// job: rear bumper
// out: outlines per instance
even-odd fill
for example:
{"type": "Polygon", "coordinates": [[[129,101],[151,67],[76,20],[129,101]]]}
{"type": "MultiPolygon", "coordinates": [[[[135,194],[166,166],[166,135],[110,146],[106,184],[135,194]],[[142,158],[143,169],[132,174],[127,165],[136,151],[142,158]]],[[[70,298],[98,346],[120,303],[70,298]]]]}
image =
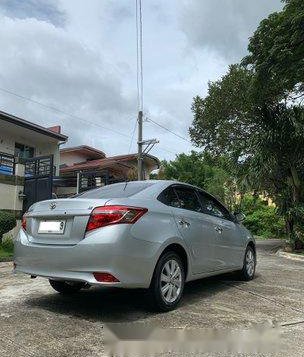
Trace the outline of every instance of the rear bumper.
{"type": "Polygon", "coordinates": [[[158,251],[160,247],[157,243],[152,243],[130,237],[119,238],[119,236],[105,238],[103,231],[103,239],[98,239],[98,230],[75,245],[46,245],[30,243],[25,232],[21,229],[16,239],[14,254],[15,272],[20,272],[32,275],[55,279],[83,281],[93,285],[112,286],[127,288],[148,288],[151,280],[158,255],[158,251]],[[113,283],[98,282],[93,275],[94,272],[106,272],[111,274],[120,281],[113,283]]]}

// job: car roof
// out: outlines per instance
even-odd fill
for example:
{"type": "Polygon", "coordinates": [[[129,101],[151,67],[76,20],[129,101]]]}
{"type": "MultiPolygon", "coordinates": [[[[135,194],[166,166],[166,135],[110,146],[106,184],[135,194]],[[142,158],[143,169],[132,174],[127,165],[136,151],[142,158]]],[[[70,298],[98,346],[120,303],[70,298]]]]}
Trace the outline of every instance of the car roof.
{"type": "Polygon", "coordinates": [[[173,180],[145,180],[145,182],[149,182],[161,185],[162,186],[181,185],[188,186],[192,188],[200,190],[205,192],[205,190],[197,186],[195,186],[191,184],[179,181],[173,180]]]}
{"type": "MultiPolygon", "coordinates": [[[[150,189],[152,189],[152,187],[163,190],[172,185],[178,185],[187,186],[193,189],[198,190],[207,194],[207,195],[212,197],[224,207],[226,208],[225,204],[218,198],[211,194],[205,190],[197,186],[192,185],[188,183],[183,182],[174,180],[145,180],[145,182],[152,182],[156,184],[157,185],[153,185],[150,189]]],[[[144,189],[143,194],[145,194],[145,190],[144,189]]],[[[147,189],[148,192],[149,188],[149,186],[147,189]]]]}

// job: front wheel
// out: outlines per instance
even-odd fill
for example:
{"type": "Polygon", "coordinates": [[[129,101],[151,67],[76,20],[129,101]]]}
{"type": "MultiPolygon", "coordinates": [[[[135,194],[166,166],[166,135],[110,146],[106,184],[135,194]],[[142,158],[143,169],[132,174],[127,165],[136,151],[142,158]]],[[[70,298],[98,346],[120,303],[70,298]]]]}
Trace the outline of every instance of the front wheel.
{"type": "Polygon", "coordinates": [[[54,280],[50,279],[49,282],[53,289],[62,294],[66,294],[66,295],[75,293],[77,292],[87,285],[85,282],[68,281],[64,281],[54,280]]]}
{"type": "Polygon", "coordinates": [[[243,266],[242,270],[240,271],[241,279],[247,281],[251,280],[254,278],[256,266],[256,254],[254,250],[251,246],[247,246],[245,253],[244,259],[243,266]]]}
{"type": "Polygon", "coordinates": [[[178,254],[174,252],[168,252],[161,256],[156,266],[153,276],[149,291],[153,309],[160,311],[168,311],[173,310],[177,306],[180,301],[182,297],[184,287],[185,279],[185,270],[182,262],[178,254]]]}

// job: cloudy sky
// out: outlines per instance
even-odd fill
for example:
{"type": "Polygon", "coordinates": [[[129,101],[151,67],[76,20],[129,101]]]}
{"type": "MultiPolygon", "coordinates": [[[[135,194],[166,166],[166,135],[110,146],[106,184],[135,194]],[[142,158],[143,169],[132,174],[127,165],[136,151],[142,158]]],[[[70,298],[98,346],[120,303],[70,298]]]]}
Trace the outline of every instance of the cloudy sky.
{"type": "MultiPolygon", "coordinates": [[[[128,153],[137,113],[135,0],[0,0],[0,109],[45,126],[62,125],[63,133],[69,136],[69,146],[87,144],[105,151],[107,156],[128,153]],[[55,111],[34,103],[39,102],[62,111],[55,111]],[[31,98],[31,102],[22,97],[31,98]],[[8,93],[16,93],[19,97],[8,93]]],[[[229,64],[237,61],[245,55],[248,39],[262,18],[282,7],[280,0],[143,0],[144,74],[144,115],[184,137],[188,138],[188,128],[192,121],[191,104],[194,95],[206,95],[207,83],[217,79],[224,74],[229,64]]],[[[172,159],[178,153],[191,151],[192,145],[146,120],[144,124],[144,139],[157,138],[161,141],[150,153],[160,158],[172,159]]],[[[136,134],[129,151],[136,152],[136,134]]]]}

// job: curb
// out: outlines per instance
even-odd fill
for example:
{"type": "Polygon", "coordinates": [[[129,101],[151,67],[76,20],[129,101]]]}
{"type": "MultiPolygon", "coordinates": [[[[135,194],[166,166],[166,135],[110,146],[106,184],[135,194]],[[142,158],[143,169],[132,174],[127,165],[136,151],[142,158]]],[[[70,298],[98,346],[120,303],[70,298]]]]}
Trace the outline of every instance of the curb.
{"type": "Polygon", "coordinates": [[[301,261],[304,262],[304,255],[301,256],[301,255],[296,254],[292,253],[288,253],[281,250],[279,250],[276,254],[277,256],[293,260],[297,261],[301,261]]]}

